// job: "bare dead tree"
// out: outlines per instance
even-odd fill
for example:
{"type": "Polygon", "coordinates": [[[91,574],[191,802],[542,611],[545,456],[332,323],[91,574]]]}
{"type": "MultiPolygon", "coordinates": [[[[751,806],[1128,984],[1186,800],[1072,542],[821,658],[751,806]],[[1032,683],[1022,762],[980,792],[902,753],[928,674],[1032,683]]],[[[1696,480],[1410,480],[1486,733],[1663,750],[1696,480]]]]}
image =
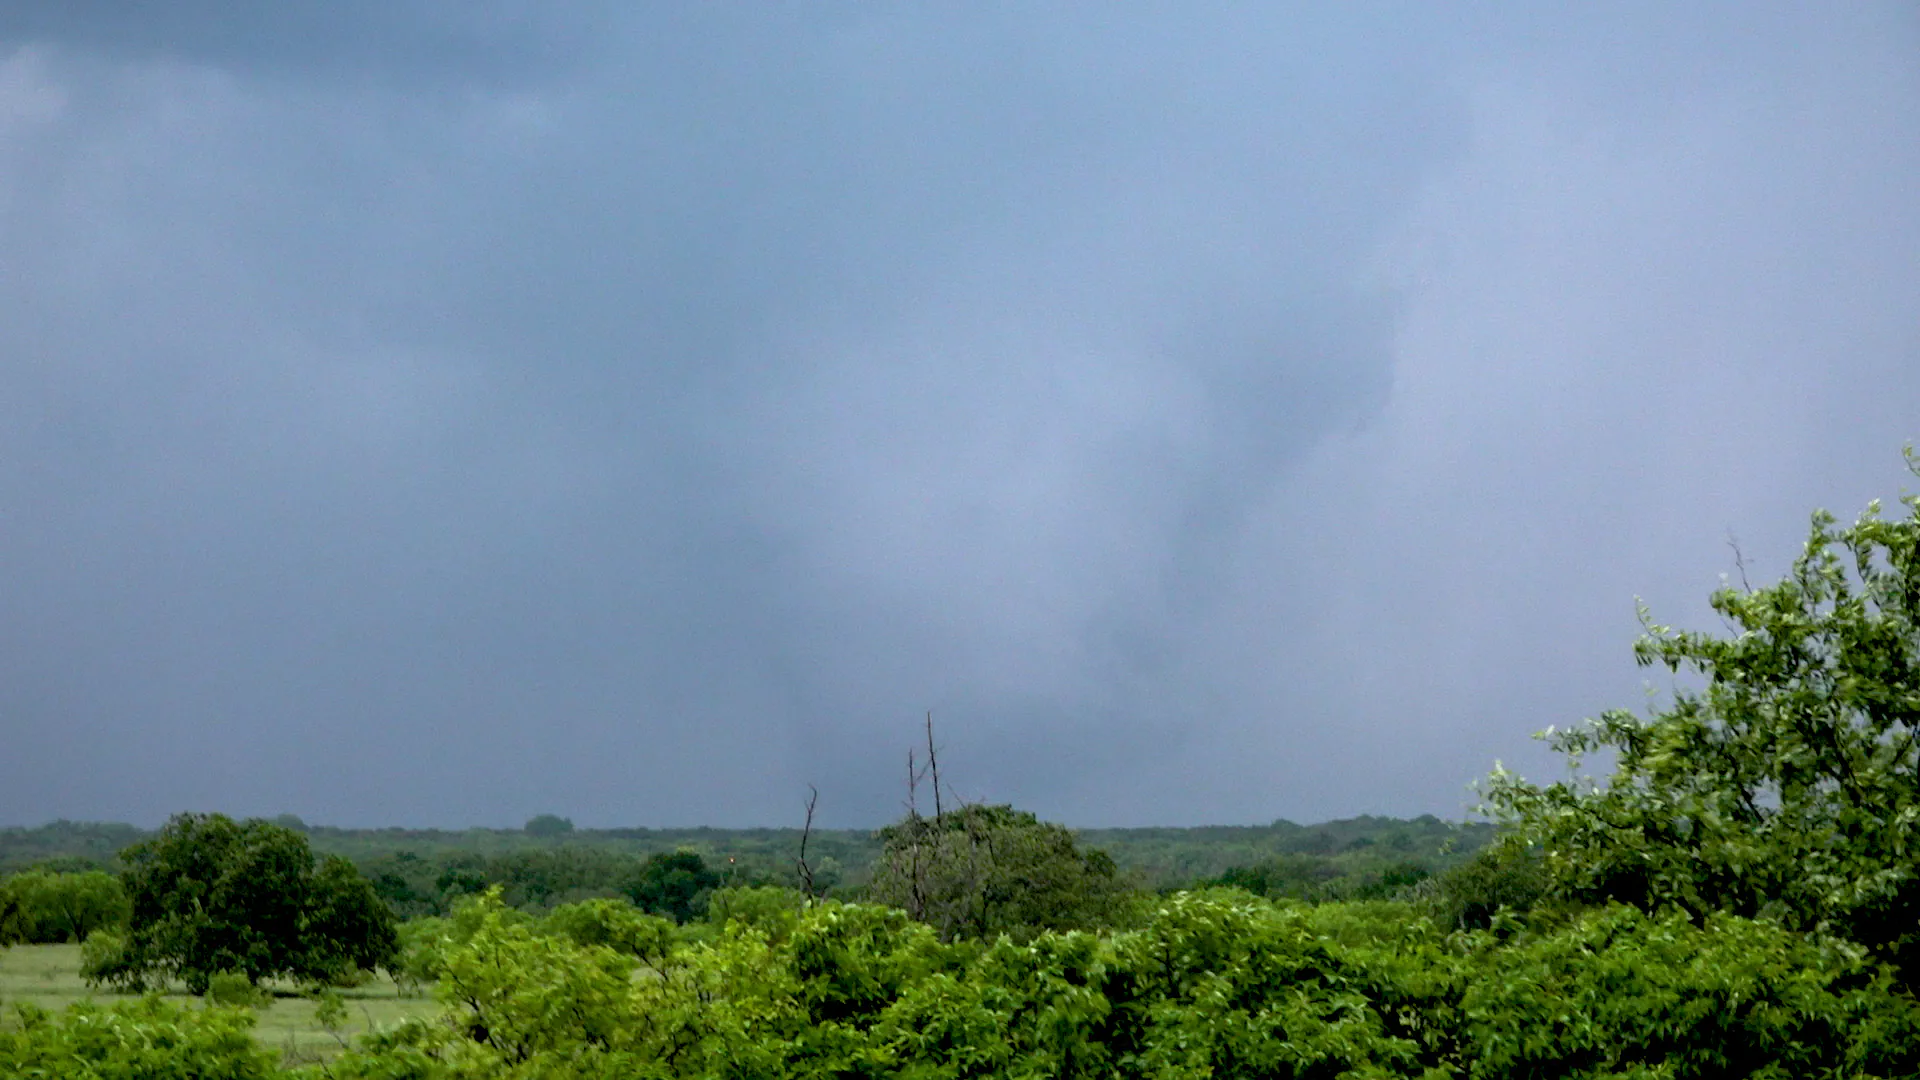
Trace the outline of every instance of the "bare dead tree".
{"type": "Polygon", "coordinates": [[[935,804],[935,817],[937,821],[944,816],[940,779],[937,763],[937,755],[933,729],[931,710],[926,713],[925,728],[926,734],[928,767],[933,785],[935,804]]]}
{"type": "Polygon", "coordinates": [[[796,868],[809,907],[816,901],[816,891],[813,871],[807,857],[807,849],[818,796],[817,788],[809,783],[809,797],[806,804],[803,828],[796,868]]]}
{"type": "Polygon", "coordinates": [[[925,912],[925,882],[926,864],[923,858],[923,849],[927,839],[924,819],[919,815],[917,807],[917,789],[926,771],[916,764],[915,751],[910,748],[907,754],[907,817],[900,827],[905,830],[908,856],[908,893],[906,907],[908,914],[915,919],[923,919],[925,912]]]}

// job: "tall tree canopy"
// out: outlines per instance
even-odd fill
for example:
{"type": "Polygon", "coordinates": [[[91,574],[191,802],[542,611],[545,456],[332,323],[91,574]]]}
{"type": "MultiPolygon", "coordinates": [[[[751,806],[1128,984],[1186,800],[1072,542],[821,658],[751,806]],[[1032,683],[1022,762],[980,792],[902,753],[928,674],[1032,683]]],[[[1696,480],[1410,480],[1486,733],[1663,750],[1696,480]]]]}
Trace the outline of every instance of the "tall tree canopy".
{"type": "Polygon", "coordinates": [[[930,817],[913,814],[880,832],[886,848],[875,868],[869,894],[875,901],[904,909],[915,918],[932,924],[944,938],[994,936],[1005,933],[1024,939],[1040,931],[1086,928],[1103,924],[1126,893],[1112,861],[1103,851],[1081,851],[1071,830],[1008,806],[969,805],[930,817]]]}
{"type": "Polygon", "coordinates": [[[705,913],[708,896],[723,883],[721,875],[709,867],[698,852],[683,848],[670,853],[657,853],[649,857],[620,889],[641,911],[670,918],[677,923],[685,923],[705,913]]]}
{"type": "Polygon", "coordinates": [[[394,916],[351,862],[334,856],[317,863],[305,835],[262,819],[237,822],[223,815],[182,814],[173,818],[154,838],[130,847],[122,855],[131,914],[124,950],[96,977],[136,985],[155,975],[182,979],[193,992],[203,993],[213,973],[239,972],[254,981],[275,976],[321,981],[355,969],[388,965],[398,950],[394,916]]]}
{"type": "Polygon", "coordinates": [[[1906,496],[1907,516],[1885,521],[1876,502],[1849,528],[1818,512],[1804,550],[1783,580],[1765,587],[1727,586],[1710,599],[1728,624],[1726,635],[1680,631],[1650,623],[1635,652],[1641,665],[1662,665],[1682,677],[1669,706],[1646,718],[1618,710],[1566,731],[1544,733],[1554,747],[1577,761],[1590,752],[1611,753],[1615,768],[1604,784],[1578,779],[1539,787],[1498,771],[1489,792],[1491,807],[1515,827],[1514,839],[1543,853],[1553,890],[1572,900],[1621,900],[1645,908],[1676,907],[1699,915],[1716,910],[1775,918],[1794,928],[1844,935],[1897,963],[1910,983],[1920,974],[1920,497],[1906,496]]]}

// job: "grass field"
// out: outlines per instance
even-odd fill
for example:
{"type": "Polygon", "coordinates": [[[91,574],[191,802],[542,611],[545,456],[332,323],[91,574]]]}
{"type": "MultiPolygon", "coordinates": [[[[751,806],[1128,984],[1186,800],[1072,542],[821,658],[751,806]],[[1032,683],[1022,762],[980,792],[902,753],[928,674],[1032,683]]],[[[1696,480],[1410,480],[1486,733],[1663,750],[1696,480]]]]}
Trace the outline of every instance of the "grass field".
{"type": "MultiPolygon", "coordinates": [[[[80,948],[75,945],[32,945],[0,949],[0,1028],[18,1024],[11,1005],[29,1003],[57,1011],[76,1001],[90,998],[105,1004],[123,996],[109,991],[91,989],[79,978],[80,948]]],[[[325,1059],[338,1051],[341,1042],[314,1021],[316,1002],[293,994],[291,987],[276,987],[278,994],[272,1004],[257,1009],[256,1038],[263,1044],[280,1050],[288,1064],[325,1059]]],[[[376,1026],[390,1025],[410,1016],[433,1014],[439,1008],[427,992],[403,993],[390,981],[382,977],[361,987],[340,990],[347,1007],[347,1026],[338,1034],[347,1040],[376,1026]]],[[[198,1000],[182,993],[167,995],[185,1003],[198,1000]]]]}

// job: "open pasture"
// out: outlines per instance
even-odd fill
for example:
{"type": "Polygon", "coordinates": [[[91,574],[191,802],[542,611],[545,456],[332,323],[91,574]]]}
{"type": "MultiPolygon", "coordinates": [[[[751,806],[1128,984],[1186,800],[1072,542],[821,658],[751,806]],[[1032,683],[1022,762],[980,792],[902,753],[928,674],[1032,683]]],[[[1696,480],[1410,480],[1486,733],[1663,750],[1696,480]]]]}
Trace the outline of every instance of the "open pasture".
{"type": "MultiPolygon", "coordinates": [[[[257,1018],[256,1037],[262,1044],[279,1049],[288,1064],[324,1059],[339,1051],[342,1043],[376,1027],[392,1025],[410,1016],[429,1015],[438,1008],[429,991],[399,987],[383,975],[360,987],[339,990],[346,1006],[346,1023],[337,1033],[326,1031],[315,1019],[316,1001],[297,994],[291,985],[268,984],[275,995],[272,1003],[254,1010],[257,1018]]],[[[20,945],[0,950],[0,1028],[19,1024],[13,1005],[22,1002],[57,1011],[88,997],[104,1004],[127,995],[90,987],[79,977],[80,949],[77,945],[20,945]]],[[[176,989],[165,996],[186,1002],[198,1000],[176,989]]]]}

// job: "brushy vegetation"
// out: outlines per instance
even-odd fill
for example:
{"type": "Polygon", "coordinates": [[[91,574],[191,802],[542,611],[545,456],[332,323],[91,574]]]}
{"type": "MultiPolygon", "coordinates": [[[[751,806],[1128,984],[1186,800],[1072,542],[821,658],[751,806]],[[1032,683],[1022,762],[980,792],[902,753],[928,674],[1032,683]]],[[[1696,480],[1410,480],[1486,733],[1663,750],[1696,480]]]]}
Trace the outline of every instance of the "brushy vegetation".
{"type": "Polygon", "coordinates": [[[373,1035],[323,1065],[283,1070],[249,1038],[247,1012],[144,1000],[109,1007],[78,1004],[61,1016],[32,1010],[0,1038],[0,1069],[14,1076],[69,1055],[91,1055],[100,1076],[521,1077],[1158,1077],[1913,1076],[1920,1070],[1920,1009],[1863,950],[1798,934],[1770,921],[1718,914],[1702,922],[1609,904],[1536,929],[1512,919],[1485,931],[1446,932],[1405,903],[1274,903],[1231,889],[1166,897],[1132,930],[946,942],[897,910],[833,902],[730,921],[707,941],[676,941],[663,953],[649,931],[589,943],[484,896],[471,900],[423,950],[433,953],[441,1010],[373,1035]],[[163,1057],[177,1073],[139,1072],[163,1057]]]}

